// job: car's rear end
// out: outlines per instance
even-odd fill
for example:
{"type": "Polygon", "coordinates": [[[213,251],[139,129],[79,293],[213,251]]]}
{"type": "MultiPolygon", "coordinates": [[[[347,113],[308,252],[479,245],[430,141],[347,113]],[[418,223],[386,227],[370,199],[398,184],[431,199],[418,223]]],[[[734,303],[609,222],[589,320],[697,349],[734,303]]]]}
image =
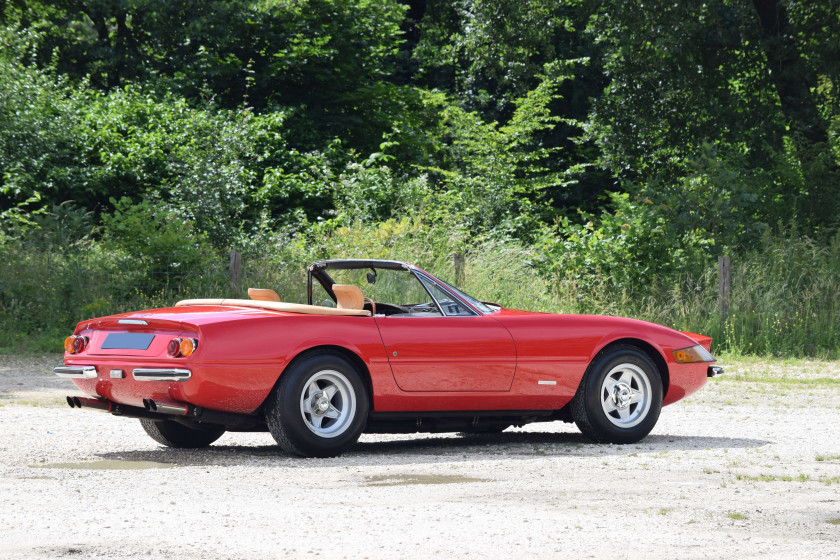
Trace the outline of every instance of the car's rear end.
{"type": "Polygon", "coordinates": [[[278,372],[252,360],[217,360],[218,354],[231,355],[219,349],[236,347],[238,340],[253,339],[253,329],[266,328],[266,323],[278,315],[256,311],[209,308],[198,310],[173,308],[162,310],[109,317],[82,322],[65,342],[64,365],[54,368],[57,375],[71,380],[86,396],[68,396],[68,404],[75,408],[91,408],[129,417],[209,422],[233,428],[258,426],[264,421],[256,413],[277,378],[278,372]],[[247,328],[230,328],[234,323],[247,328]],[[239,320],[245,316],[252,320],[246,322],[239,320]],[[232,384],[238,390],[230,391],[232,384]]]}

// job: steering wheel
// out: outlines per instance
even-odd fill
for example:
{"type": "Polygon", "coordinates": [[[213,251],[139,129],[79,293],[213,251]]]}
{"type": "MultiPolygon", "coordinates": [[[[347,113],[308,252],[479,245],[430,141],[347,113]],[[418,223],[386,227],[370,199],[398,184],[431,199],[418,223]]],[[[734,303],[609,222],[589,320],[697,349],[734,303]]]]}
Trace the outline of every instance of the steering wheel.
{"type": "Polygon", "coordinates": [[[370,303],[371,307],[371,315],[375,315],[376,313],[376,305],[374,301],[370,298],[366,297],[365,296],[364,301],[370,303]]]}

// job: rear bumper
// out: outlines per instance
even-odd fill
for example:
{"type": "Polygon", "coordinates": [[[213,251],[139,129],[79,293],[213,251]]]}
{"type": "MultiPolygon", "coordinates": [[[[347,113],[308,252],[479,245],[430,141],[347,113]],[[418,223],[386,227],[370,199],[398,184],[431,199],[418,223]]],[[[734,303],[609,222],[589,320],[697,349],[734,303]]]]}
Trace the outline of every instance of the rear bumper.
{"type": "Polygon", "coordinates": [[[173,360],[135,360],[128,357],[101,358],[84,357],[73,359],[67,358],[65,365],[53,369],[56,375],[70,379],[76,387],[90,397],[106,399],[119,404],[142,408],[144,399],[152,399],[157,402],[184,402],[209,409],[241,414],[249,414],[258,409],[274,386],[279,375],[279,368],[273,364],[208,364],[195,361],[173,360]]]}
{"type": "Polygon", "coordinates": [[[83,365],[85,366],[59,366],[54,368],[54,373],[60,377],[74,379],[96,379],[98,376],[97,371],[95,366],[83,365]]]}
{"type": "MultiPolygon", "coordinates": [[[[132,371],[132,376],[135,380],[142,381],[188,381],[191,377],[191,370],[180,368],[135,368],[130,371],[132,371]]],[[[82,365],[78,366],[59,366],[54,368],[54,373],[59,377],[75,379],[97,379],[98,375],[96,367],[91,365],[82,365]]],[[[122,370],[111,370],[110,377],[117,379],[123,377],[122,370]]]]}

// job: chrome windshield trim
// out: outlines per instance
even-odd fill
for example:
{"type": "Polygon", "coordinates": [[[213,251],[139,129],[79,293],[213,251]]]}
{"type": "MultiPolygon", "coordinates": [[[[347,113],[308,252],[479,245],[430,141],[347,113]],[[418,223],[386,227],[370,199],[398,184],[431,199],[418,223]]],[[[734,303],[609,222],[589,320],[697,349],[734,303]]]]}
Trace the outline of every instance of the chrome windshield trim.
{"type": "Polygon", "coordinates": [[[132,375],[135,380],[142,381],[185,381],[191,378],[191,371],[187,369],[171,368],[136,368],[132,370],[132,375]]]}
{"type": "Polygon", "coordinates": [[[98,375],[95,366],[56,366],[53,371],[56,375],[63,378],[97,379],[98,375]]]}
{"type": "Polygon", "coordinates": [[[138,319],[120,319],[117,324],[126,325],[148,325],[147,321],[138,319]]]}
{"type": "Polygon", "coordinates": [[[464,315],[450,315],[444,312],[443,308],[431,292],[430,288],[427,286],[427,282],[432,284],[443,292],[450,296],[453,300],[462,304],[466,309],[473,314],[469,316],[481,316],[482,314],[462,298],[451,291],[446,284],[425,273],[416,269],[412,271],[420,281],[424,288],[435,303],[443,316],[455,316],[464,317],[464,315]]]}

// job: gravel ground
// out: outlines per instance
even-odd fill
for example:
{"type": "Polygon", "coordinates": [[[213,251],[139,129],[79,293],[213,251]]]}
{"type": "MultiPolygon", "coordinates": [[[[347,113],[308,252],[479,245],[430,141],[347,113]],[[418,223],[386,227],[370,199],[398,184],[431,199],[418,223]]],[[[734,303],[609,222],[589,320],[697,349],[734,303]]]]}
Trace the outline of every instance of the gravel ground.
{"type": "Polygon", "coordinates": [[[640,444],[621,446],[590,444],[570,424],[538,424],[492,436],[464,438],[455,435],[363,436],[359,444],[340,459],[294,459],[276,449],[269,434],[227,434],[209,449],[185,451],[162,448],[145,435],[138,422],[92,411],[69,410],[62,398],[77,392],[70,382],[48,374],[61,356],[40,356],[0,356],[0,558],[346,558],[518,558],[571,556],[609,559],[655,557],[706,558],[840,558],[840,362],[730,361],[725,375],[689,399],[665,408],[654,432],[640,444]]]}

